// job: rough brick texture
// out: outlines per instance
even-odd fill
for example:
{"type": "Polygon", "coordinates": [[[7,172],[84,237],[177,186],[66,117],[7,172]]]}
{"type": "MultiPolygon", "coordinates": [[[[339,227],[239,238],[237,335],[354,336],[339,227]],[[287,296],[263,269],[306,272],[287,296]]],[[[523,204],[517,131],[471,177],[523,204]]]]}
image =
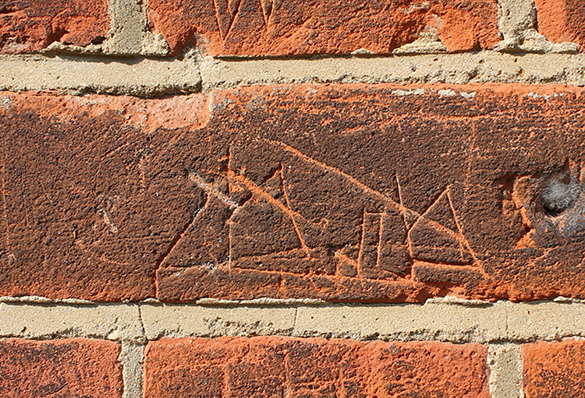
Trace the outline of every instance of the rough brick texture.
{"type": "Polygon", "coordinates": [[[62,43],[83,46],[100,42],[106,37],[109,27],[108,4],[107,0],[60,0],[54,1],[0,0],[0,53],[24,53],[38,51],[57,41],[62,43]]]}
{"type": "Polygon", "coordinates": [[[560,342],[540,342],[524,345],[522,349],[524,365],[524,381],[526,398],[557,397],[580,397],[585,396],[585,380],[583,376],[585,369],[585,341],[567,340],[560,342]]]}
{"type": "Polygon", "coordinates": [[[187,129],[173,130],[186,125],[196,129],[203,104],[203,96],[177,97],[164,100],[141,101],[126,97],[91,96],[86,98],[49,96],[8,96],[9,109],[0,113],[3,128],[0,149],[1,177],[3,193],[0,199],[3,226],[0,233],[0,260],[5,270],[0,275],[0,295],[37,295],[55,298],[75,297],[115,301],[155,296],[154,274],[158,261],[200,204],[203,193],[195,193],[185,182],[182,159],[173,160],[169,150],[187,129]],[[151,123],[168,129],[153,136],[151,123]]]}
{"type": "Polygon", "coordinates": [[[496,0],[436,0],[421,2],[410,0],[388,1],[375,0],[371,1],[353,0],[349,1],[327,0],[310,1],[294,0],[279,1],[269,0],[192,0],[181,2],[173,0],[149,0],[150,16],[156,29],[164,35],[173,51],[177,52],[187,44],[204,45],[213,56],[273,56],[313,54],[346,54],[361,49],[366,49],[374,53],[387,54],[404,44],[414,41],[420,32],[426,31],[437,32],[444,45],[451,51],[463,51],[482,48],[489,49],[498,41],[498,12],[496,0]]]}
{"type": "Polygon", "coordinates": [[[220,397],[224,398],[279,397],[299,398],[304,397],[403,397],[408,396],[474,398],[488,397],[486,357],[487,348],[478,344],[458,345],[435,343],[372,342],[368,343],[348,340],[296,339],[273,337],[250,338],[182,339],[165,339],[148,344],[145,363],[145,398],[220,397]]]}
{"type": "Polygon", "coordinates": [[[96,340],[74,339],[45,341],[41,342],[12,339],[0,340],[0,396],[4,398],[52,397],[67,398],[120,398],[122,394],[122,380],[121,367],[117,361],[120,349],[117,343],[96,340]]]}
{"type": "Polygon", "coordinates": [[[203,297],[246,299],[261,297],[312,298],[340,301],[422,301],[429,297],[451,293],[473,298],[528,300],[564,296],[585,297],[583,263],[585,224],[581,215],[585,206],[582,166],[585,144],[582,90],[551,86],[539,89],[517,86],[425,86],[409,93],[402,87],[382,85],[260,86],[216,92],[211,107],[203,95],[156,100],[99,97],[74,98],[19,94],[6,95],[0,119],[0,177],[2,181],[0,239],[0,295],[38,295],[56,298],[73,297],[101,300],[140,299],[154,296],[167,301],[194,300],[203,297]]]}
{"type": "Polygon", "coordinates": [[[585,48],[585,3],[581,0],[535,0],[537,11],[539,32],[544,35],[547,39],[555,43],[572,42],[578,43],[582,52],[585,48]]]}

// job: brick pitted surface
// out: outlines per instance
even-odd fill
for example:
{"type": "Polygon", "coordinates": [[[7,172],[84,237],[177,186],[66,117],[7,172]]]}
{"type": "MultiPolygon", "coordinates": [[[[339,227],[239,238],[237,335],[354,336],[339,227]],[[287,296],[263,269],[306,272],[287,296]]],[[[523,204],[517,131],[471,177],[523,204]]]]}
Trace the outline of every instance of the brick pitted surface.
{"type": "Polygon", "coordinates": [[[10,96],[13,105],[2,114],[2,142],[0,152],[3,193],[0,200],[3,217],[0,235],[2,244],[0,260],[6,271],[2,273],[0,295],[35,295],[57,298],[72,297],[111,301],[151,297],[155,295],[154,274],[158,260],[180,232],[186,222],[200,204],[203,193],[198,193],[185,183],[182,159],[175,164],[169,151],[188,130],[172,128],[187,125],[195,129],[203,115],[204,104],[202,96],[176,97],[165,100],[142,101],[126,97],[88,97],[30,96],[10,96]],[[166,126],[168,130],[152,135],[150,123],[166,126]]]}
{"type": "Polygon", "coordinates": [[[538,90],[521,86],[419,86],[415,92],[388,85],[300,85],[292,86],[258,86],[215,92],[213,100],[201,95],[155,100],[94,97],[75,98],[20,94],[9,95],[0,120],[3,144],[0,148],[2,182],[0,240],[3,244],[0,295],[36,295],[58,298],[74,297],[108,301],[154,297],[167,301],[187,301],[205,297],[234,299],[273,298],[313,298],[337,301],[416,302],[451,293],[470,298],[527,300],[560,296],[585,297],[583,262],[585,224],[581,216],[585,205],[581,167],[584,145],[581,89],[552,86],[538,90]]]}
{"type": "Polygon", "coordinates": [[[0,398],[424,398],[585,397],[585,117],[585,0],[0,0],[0,398]]]}
{"type": "Polygon", "coordinates": [[[585,381],[582,376],[585,371],[585,341],[571,339],[560,342],[539,342],[523,345],[522,349],[524,373],[523,379],[526,397],[530,398],[553,397],[580,397],[585,395],[585,381]]]}
{"type": "Polygon", "coordinates": [[[0,53],[27,53],[41,50],[53,42],[58,42],[80,46],[86,46],[93,43],[99,43],[106,38],[109,28],[108,4],[107,0],[68,0],[46,1],[8,0],[0,0],[0,53]]]}
{"type": "Polygon", "coordinates": [[[585,2],[578,0],[535,0],[537,11],[539,32],[544,35],[547,39],[555,43],[572,42],[579,44],[581,51],[585,50],[585,2]]]}
{"type": "Polygon", "coordinates": [[[48,397],[71,398],[122,398],[122,378],[121,367],[117,361],[120,349],[118,344],[106,341],[79,339],[54,340],[41,342],[12,339],[0,340],[0,396],[8,398],[48,397]]]}
{"type": "Polygon", "coordinates": [[[335,396],[371,398],[376,397],[399,397],[408,396],[478,398],[489,397],[487,382],[486,347],[477,344],[455,345],[437,343],[363,342],[348,340],[298,339],[275,337],[235,338],[224,337],[216,339],[164,339],[148,344],[145,361],[145,398],[222,397],[288,397],[293,398],[335,396]]]}
{"type": "Polygon", "coordinates": [[[315,54],[348,54],[356,50],[365,49],[378,54],[386,54],[403,45],[414,41],[422,31],[437,32],[444,45],[451,51],[463,51],[492,48],[498,42],[497,13],[497,0],[468,0],[464,1],[438,0],[423,2],[404,0],[390,2],[377,0],[365,2],[358,0],[345,1],[325,0],[310,2],[299,0],[276,1],[272,0],[192,0],[181,2],[170,0],[152,0],[148,2],[154,27],[164,35],[173,51],[178,53],[185,44],[204,45],[213,56],[273,56],[315,54]]]}

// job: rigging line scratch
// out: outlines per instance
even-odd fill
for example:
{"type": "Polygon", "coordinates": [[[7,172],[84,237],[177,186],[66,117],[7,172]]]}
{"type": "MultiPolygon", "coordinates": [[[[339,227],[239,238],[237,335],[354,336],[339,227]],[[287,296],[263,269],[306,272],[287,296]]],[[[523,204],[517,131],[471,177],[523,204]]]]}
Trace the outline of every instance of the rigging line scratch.
{"type": "Polygon", "coordinates": [[[233,175],[233,180],[242,184],[248,188],[252,193],[257,195],[276,207],[289,217],[291,218],[295,231],[303,249],[307,254],[310,258],[309,248],[305,243],[303,239],[297,224],[293,217],[296,216],[306,221],[306,219],[299,213],[286,206],[281,202],[270,195],[263,190],[252,181],[245,177],[241,175],[233,175]]]}
{"type": "Polygon", "coordinates": [[[25,221],[25,225],[28,227],[32,226],[31,225],[29,220],[28,211],[28,206],[27,202],[25,189],[24,178],[23,174],[21,174],[21,187],[22,189],[21,194],[22,200],[24,204],[25,221]]]}
{"type": "Polygon", "coordinates": [[[228,29],[224,38],[224,40],[228,37],[231,32],[232,28],[239,13],[241,6],[241,4],[242,0],[231,0],[230,3],[231,3],[235,2],[236,4],[235,10],[229,10],[230,6],[228,3],[228,11],[231,16],[230,22],[228,28],[228,29]]]}
{"type": "Polygon", "coordinates": [[[379,270],[380,264],[382,253],[383,236],[384,228],[384,218],[383,214],[380,214],[379,219],[378,239],[377,252],[376,266],[379,270]]]}
{"type": "MultiPolygon", "coordinates": [[[[449,200],[448,196],[448,192],[449,186],[441,194],[427,209],[422,215],[418,215],[417,220],[413,224],[410,230],[414,230],[416,226],[418,226],[420,222],[424,220],[426,222],[436,230],[441,232],[447,235],[458,242],[460,246],[465,243],[464,239],[461,237],[454,231],[446,227],[440,223],[432,219],[428,218],[428,213],[432,211],[433,207],[446,195],[449,200]]],[[[454,220],[456,216],[452,204],[450,204],[450,208],[453,213],[454,220]]],[[[455,219],[455,223],[457,223],[455,219]]]]}
{"type": "Polygon", "coordinates": [[[366,213],[364,210],[362,213],[362,217],[361,236],[357,259],[357,272],[358,276],[360,276],[362,272],[363,262],[363,255],[365,243],[365,239],[366,231],[365,232],[366,224],[366,213]]]}
{"type": "Polygon", "coordinates": [[[398,209],[399,213],[402,215],[406,230],[407,234],[409,232],[411,228],[409,228],[407,221],[407,216],[406,212],[408,211],[412,213],[412,215],[414,215],[420,218],[422,216],[417,213],[405,207],[404,204],[402,188],[399,178],[398,173],[396,173],[396,178],[398,194],[399,198],[398,209]]]}
{"type": "Polygon", "coordinates": [[[221,39],[224,40],[225,38],[222,31],[220,13],[219,8],[217,2],[217,0],[213,0],[214,7],[214,11],[216,19],[218,30],[220,34],[221,39]]]}
{"type": "MultiPolygon", "coordinates": [[[[309,163],[317,165],[336,174],[358,186],[365,191],[383,201],[386,205],[390,205],[395,211],[400,211],[400,204],[383,194],[377,191],[358,180],[354,177],[345,173],[338,169],[316,160],[304,154],[295,148],[284,143],[267,139],[263,139],[261,140],[271,144],[280,146],[285,150],[294,154],[309,163]]],[[[417,215],[417,213],[409,209],[406,209],[417,215]]]]}
{"type": "Polygon", "coordinates": [[[104,222],[108,227],[111,233],[118,233],[118,229],[116,225],[112,222],[106,210],[102,208],[98,208],[98,215],[102,218],[104,222]]]}
{"type": "Polygon", "coordinates": [[[281,202],[277,200],[263,190],[257,185],[252,181],[245,177],[241,175],[235,175],[231,178],[235,181],[243,185],[247,188],[253,193],[257,195],[266,200],[277,207],[282,211],[286,213],[290,213],[308,222],[301,214],[293,210],[288,208],[281,202]]]}
{"type": "Polygon", "coordinates": [[[234,209],[239,207],[239,205],[224,194],[220,192],[214,184],[210,184],[207,182],[200,176],[192,170],[187,170],[188,174],[190,180],[196,184],[199,188],[203,189],[206,193],[215,197],[225,204],[234,209]]]}
{"type": "Polygon", "coordinates": [[[411,229],[408,224],[407,219],[406,210],[407,210],[403,203],[403,198],[402,189],[397,171],[396,173],[396,179],[399,198],[399,211],[402,216],[406,234],[406,243],[409,256],[411,260],[410,275],[411,280],[416,280],[415,269],[412,265],[412,261],[415,257],[414,252],[411,236],[411,229]]]}
{"type": "Polygon", "coordinates": [[[38,181],[44,194],[50,203],[53,208],[55,209],[56,213],[62,213],[55,204],[52,199],[49,195],[45,188],[44,184],[43,184],[41,179],[38,177],[37,176],[37,181],[38,181]]]}
{"type": "Polygon", "coordinates": [[[283,190],[283,194],[289,211],[288,215],[291,220],[296,234],[300,242],[302,249],[306,252],[307,258],[311,259],[311,256],[309,248],[306,244],[300,230],[294,217],[292,214],[292,210],[291,206],[286,187],[286,181],[284,177],[283,168],[282,163],[280,166],[280,173],[282,184],[283,190]]]}
{"type": "Polygon", "coordinates": [[[260,2],[264,19],[266,27],[267,26],[268,28],[270,18],[272,14],[272,11],[274,8],[273,0],[261,0],[260,2]]]}
{"type": "Polygon", "coordinates": [[[340,252],[339,250],[334,252],[334,257],[338,258],[341,260],[345,261],[357,269],[357,262],[352,259],[346,255],[341,253],[340,252]]]}
{"type": "MultiPolygon", "coordinates": [[[[159,269],[160,267],[173,251],[175,248],[181,241],[186,233],[193,224],[198,218],[199,215],[205,210],[209,203],[209,195],[204,205],[204,206],[200,208],[194,213],[192,217],[189,221],[175,237],[171,244],[164,254],[161,256],[157,262],[155,270],[159,269]]],[[[155,271],[155,276],[157,272],[155,271]]]]}
{"type": "Polygon", "coordinates": [[[474,262],[480,266],[482,266],[482,262],[478,259],[477,255],[471,247],[466,237],[463,232],[463,230],[460,224],[451,196],[450,189],[447,189],[447,197],[453,214],[454,220],[458,230],[461,239],[474,260],[474,262]]]}

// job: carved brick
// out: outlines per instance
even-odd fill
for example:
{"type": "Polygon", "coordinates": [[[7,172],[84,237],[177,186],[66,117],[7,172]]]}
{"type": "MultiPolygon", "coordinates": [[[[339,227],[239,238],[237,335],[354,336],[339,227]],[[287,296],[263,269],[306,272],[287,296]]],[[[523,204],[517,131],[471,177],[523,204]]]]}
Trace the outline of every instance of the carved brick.
{"type": "Polygon", "coordinates": [[[308,2],[300,0],[275,1],[271,0],[192,0],[179,3],[172,0],[152,0],[148,2],[150,10],[150,16],[156,29],[164,35],[173,51],[178,52],[186,45],[204,46],[213,56],[276,56],[318,54],[348,54],[358,50],[387,55],[400,46],[413,42],[422,33],[436,33],[443,44],[450,51],[465,51],[479,49],[490,49],[499,41],[497,0],[469,0],[463,1],[437,0],[418,2],[410,0],[400,1],[352,1],[323,0],[308,2]]]}
{"type": "Polygon", "coordinates": [[[583,180],[582,89],[524,87],[520,86],[460,87],[424,86],[424,95],[403,96],[396,86],[378,85],[260,86],[215,92],[211,108],[203,95],[157,100],[144,100],[90,96],[83,99],[12,94],[0,120],[3,143],[0,152],[2,178],[0,256],[5,271],[0,276],[0,295],[32,295],[87,298],[97,300],[139,299],[154,296],[170,302],[204,298],[249,299],[261,297],[393,302],[416,301],[451,293],[473,298],[527,300],[561,296],[585,297],[583,266],[585,230],[583,180]]]}

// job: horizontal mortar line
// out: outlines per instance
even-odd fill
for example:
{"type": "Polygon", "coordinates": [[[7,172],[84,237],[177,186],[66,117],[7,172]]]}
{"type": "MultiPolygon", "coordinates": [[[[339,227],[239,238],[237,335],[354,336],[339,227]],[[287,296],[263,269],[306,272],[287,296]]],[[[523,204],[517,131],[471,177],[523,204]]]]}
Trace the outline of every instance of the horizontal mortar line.
{"type": "Polygon", "coordinates": [[[181,95],[243,85],[297,83],[390,83],[401,84],[434,83],[459,84],[476,83],[565,84],[585,86],[585,54],[512,54],[489,51],[472,53],[448,54],[425,54],[406,56],[382,56],[370,57],[354,56],[320,57],[285,59],[262,59],[244,58],[227,60],[204,57],[200,60],[159,58],[66,55],[52,56],[34,55],[0,56],[0,90],[11,91],[56,91],[71,94],[97,93],[133,95],[143,97],[154,97],[166,95],[181,95]]]}
{"type": "Polygon", "coordinates": [[[204,307],[217,306],[221,307],[228,306],[281,306],[285,305],[330,306],[340,305],[347,306],[423,306],[429,304],[443,304],[460,305],[468,307],[479,306],[489,306],[500,303],[508,303],[513,305],[549,303],[568,304],[585,304],[585,299],[578,299],[560,296],[550,300],[538,300],[518,302],[503,300],[490,301],[475,299],[467,299],[456,296],[449,295],[445,296],[428,298],[424,303],[416,303],[402,302],[396,303],[370,302],[336,302],[319,299],[303,298],[278,298],[264,297],[253,299],[236,300],[232,299],[205,298],[183,303],[161,301],[155,298],[149,298],[138,301],[130,301],[126,300],[114,302],[102,302],[76,298],[54,299],[42,296],[0,296],[0,303],[26,304],[37,305],[92,306],[129,305],[165,305],[195,307],[200,306],[204,307]]]}
{"type": "Polygon", "coordinates": [[[60,93],[79,95],[87,93],[93,93],[136,96],[141,97],[154,97],[195,93],[201,91],[201,78],[198,67],[191,61],[137,57],[117,57],[66,55],[54,56],[31,55],[20,55],[16,56],[0,56],[0,91],[56,91],[60,93]]]}
{"type": "Polygon", "coordinates": [[[523,303],[504,301],[489,303],[448,297],[441,299],[432,299],[423,304],[309,304],[301,302],[284,301],[278,305],[273,302],[228,303],[219,301],[214,304],[165,304],[154,302],[128,303],[69,303],[42,301],[30,302],[4,300],[0,305],[0,338],[18,338],[38,340],[73,338],[100,338],[115,341],[142,344],[165,337],[202,337],[213,338],[223,336],[287,336],[297,338],[313,337],[364,340],[436,341],[451,343],[480,343],[484,344],[511,343],[517,344],[538,340],[553,341],[574,337],[585,337],[585,303],[576,301],[543,301],[523,303]]]}
{"type": "Polygon", "coordinates": [[[539,84],[549,83],[585,85],[585,54],[512,54],[489,51],[472,53],[448,54],[423,54],[407,56],[369,57],[332,57],[308,59],[250,59],[234,61],[219,60],[207,56],[200,64],[204,90],[247,84],[295,83],[395,83],[399,84],[430,83],[464,84],[471,83],[506,83],[539,84]]]}

